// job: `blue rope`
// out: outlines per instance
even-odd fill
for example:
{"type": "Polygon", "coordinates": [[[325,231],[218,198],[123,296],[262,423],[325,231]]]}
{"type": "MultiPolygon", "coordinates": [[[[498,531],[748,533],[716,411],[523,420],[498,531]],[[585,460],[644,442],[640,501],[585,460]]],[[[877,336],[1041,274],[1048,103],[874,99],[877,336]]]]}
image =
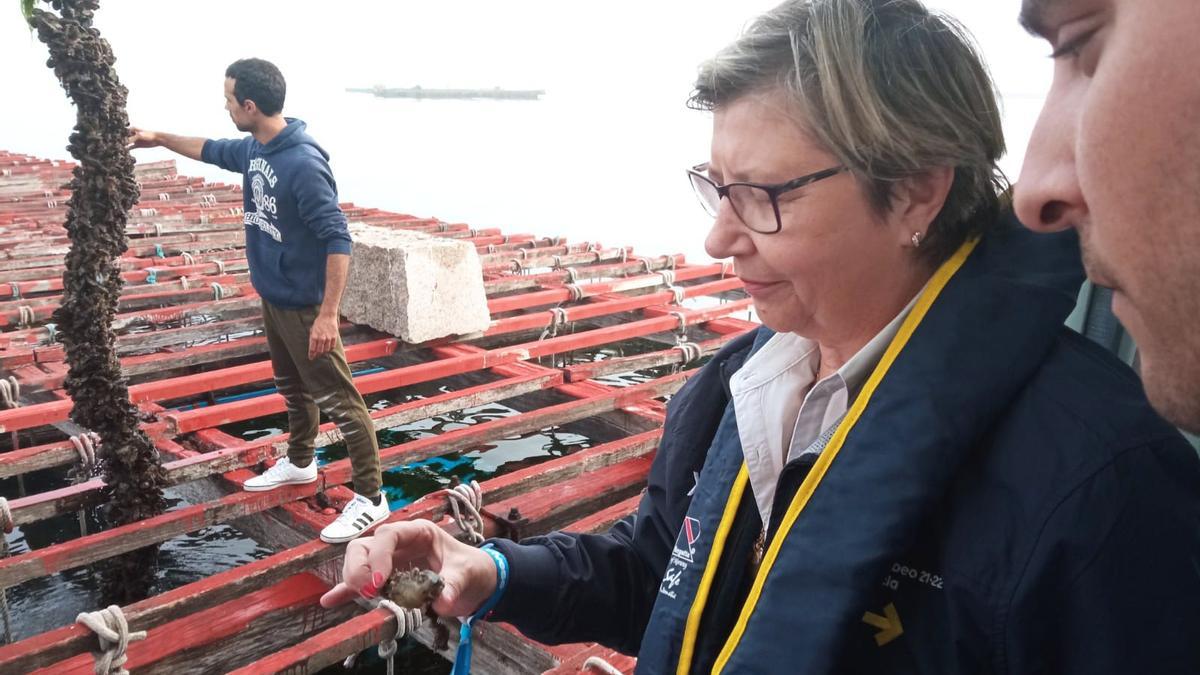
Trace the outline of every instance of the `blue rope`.
{"type": "Polygon", "coordinates": [[[472,654],[472,633],[471,628],[475,620],[486,617],[498,603],[507,586],[509,575],[508,561],[504,555],[494,549],[491,544],[486,544],[480,549],[492,557],[497,569],[497,586],[490,598],[473,614],[462,621],[460,632],[460,638],[451,675],[469,675],[472,654]]]}

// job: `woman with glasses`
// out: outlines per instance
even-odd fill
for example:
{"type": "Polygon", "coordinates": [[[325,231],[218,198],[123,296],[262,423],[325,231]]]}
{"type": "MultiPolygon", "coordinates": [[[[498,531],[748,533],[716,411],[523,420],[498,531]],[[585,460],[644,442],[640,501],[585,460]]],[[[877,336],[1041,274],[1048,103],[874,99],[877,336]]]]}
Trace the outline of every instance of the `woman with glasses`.
{"type": "Polygon", "coordinates": [[[714,221],[705,243],[712,257],[732,258],[765,327],[721,350],[673,400],[639,512],[601,535],[554,534],[521,542],[493,541],[480,550],[459,543],[428,522],[388,525],[349,546],[343,584],[326,597],[327,604],[373,589],[394,566],[430,566],[447,581],[435,611],[507,621],[544,643],[596,641],[639,657],[639,672],[818,673],[1082,673],[1195,672],[1200,650],[1200,460],[1181,436],[1150,411],[1133,372],[1103,350],[1063,327],[1083,277],[1073,234],[1039,236],[1022,229],[1009,213],[997,161],[1005,148],[992,82],[962,27],[913,0],[792,0],[767,13],[701,69],[692,103],[713,116],[711,157],[687,172],[692,186],[714,221]]]}

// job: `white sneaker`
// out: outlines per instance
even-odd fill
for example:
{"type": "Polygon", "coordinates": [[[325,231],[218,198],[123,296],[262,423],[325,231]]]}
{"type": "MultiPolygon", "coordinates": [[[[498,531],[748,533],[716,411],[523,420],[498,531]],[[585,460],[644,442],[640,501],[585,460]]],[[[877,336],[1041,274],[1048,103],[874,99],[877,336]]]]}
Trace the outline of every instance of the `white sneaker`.
{"type": "Polygon", "coordinates": [[[247,480],[244,484],[244,489],[248,491],[267,491],[286,485],[311,483],[317,480],[318,476],[317,464],[315,460],[311,461],[307,467],[301,468],[293,465],[286,456],[278,460],[275,465],[269,468],[262,474],[247,480]]]}
{"type": "Polygon", "coordinates": [[[385,495],[381,494],[381,502],[378,506],[372,501],[358,494],[349,502],[336,520],[322,530],[320,534],[321,540],[327,543],[342,543],[347,542],[359,536],[370,528],[386,519],[390,514],[390,509],[385,495]]]}

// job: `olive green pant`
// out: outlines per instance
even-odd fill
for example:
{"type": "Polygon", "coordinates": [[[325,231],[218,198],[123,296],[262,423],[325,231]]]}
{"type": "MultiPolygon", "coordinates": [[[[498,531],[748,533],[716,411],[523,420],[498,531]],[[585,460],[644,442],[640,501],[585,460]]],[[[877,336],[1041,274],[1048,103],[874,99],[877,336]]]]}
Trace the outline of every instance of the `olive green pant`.
{"type": "Polygon", "coordinates": [[[288,458],[295,465],[306,466],[314,459],[320,412],[334,423],[345,440],[352,465],[354,492],[373,500],[380,492],[381,476],[377,440],[368,410],[354,383],[339,336],[334,349],[312,360],[308,358],[310,331],[320,308],[284,309],[262,300],[262,312],[276,388],[286,401],[289,426],[288,458]]]}

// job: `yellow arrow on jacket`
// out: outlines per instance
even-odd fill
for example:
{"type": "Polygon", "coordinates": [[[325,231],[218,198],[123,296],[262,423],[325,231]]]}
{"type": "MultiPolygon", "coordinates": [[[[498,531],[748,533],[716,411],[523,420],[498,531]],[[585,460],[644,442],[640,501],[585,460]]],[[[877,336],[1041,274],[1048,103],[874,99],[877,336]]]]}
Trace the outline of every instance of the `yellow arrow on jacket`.
{"type": "Polygon", "coordinates": [[[903,628],[894,604],[890,603],[884,609],[884,615],[882,616],[869,611],[864,614],[862,621],[880,630],[874,637],[878,646],[882,647],[902,634],[903,628]]]}

